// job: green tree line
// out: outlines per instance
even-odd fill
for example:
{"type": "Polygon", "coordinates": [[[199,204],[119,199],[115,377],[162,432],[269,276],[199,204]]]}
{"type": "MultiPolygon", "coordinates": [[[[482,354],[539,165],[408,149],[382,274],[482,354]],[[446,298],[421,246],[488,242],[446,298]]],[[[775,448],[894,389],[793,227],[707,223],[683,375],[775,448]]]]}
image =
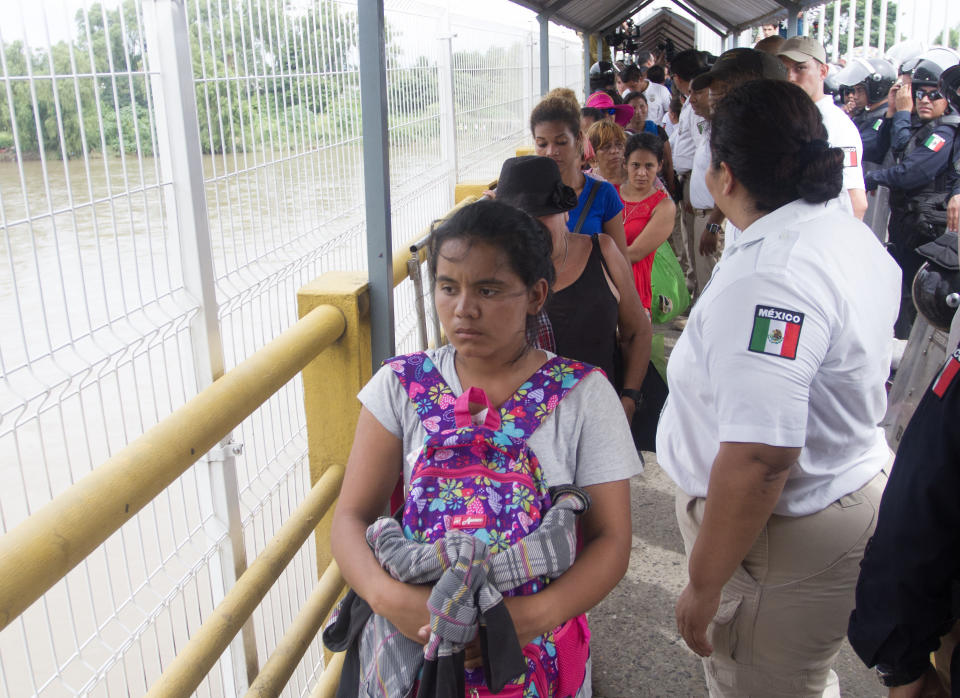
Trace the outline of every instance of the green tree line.
{"type": "MultiPolygon", "coordinates": [[[[267,146],[282,149],[284,141],[306,136],[337,137],[350,132],[359,117],[359,78],[351,57],[356,47],[356,19],[331,0],[318,0],[305,11],[294,13],[276,9],[272,4],[246,4],[231,11],[203,2],[188,0],[187,9],[201,144],[205,154],[267,146]]],[[[73,40],[57,42],[50,50],[28,50],[20,40],[3,45],[4,75],[0,87],[0,148],[12,148],[15,133],[22,153],[29,155],[44,151],[53,156],[75,157],[86,151],[154,153],[155,127],[151,122],[150,78],[145,72],[146,41],[136,0],[126,0],[113,10],[98,4],[76,12],[73,40]]]]}
{"type": "MultiPolygon", "coordinates": [[[[302,11],[267,3],[212,4],[201,0],[187,0],[189,35],[201,145],[204,153],[295,147],[300,139],[330,143],[360,135],[359,73],[355,62],[357,35],[356,17],[333,0],[318,0],[302,11]]],[[[50,50],[28,50],[20,40],[3,45],[4,74],[0,80],[0,149],[12,149],[16,141],[23,156],[77,157],[85,152],[154,154],[156,125],[151,121],[152,101],[148,54],[138,0],[125,0],[116,8],[97,4],[76,12],[73,39],[56,43],[50,50]]],[[[433,138],[439,134],[437,119],[418,119],[438,112],[439,89],[437,65],[422,55],[410,65],[401,65],[398,30],[387,25],[388,96],[390,124],[416,138],[433,138]]],[[[484,103],[507,104],[516,100],[522,89],[522,71],[511,69],[520,64],[521,46],[454,53],[454,89],[457,111],[484,103]],[[489,69],[490,65],[511,67],[506,70],[489,69]]]]}
{"type": "MultiPolygon", "coordinates": [[[[869,45],[875,47],[879,46],[882,9],[881,0],[871,0],[871,21],[869,42],[864,41],[866,0],[857,0],[854,34],[854,48],[869,45]]],[[[838,43],[840,56],[844,56],[847,50],[850,15],[848,2],[841,2],[838,43]]],[[[888,49],[899,41],[896,35],[897,4],[891,1],[887,7],[884,47],[888,49]]],[[[833,41],[833,20],[836,2],[826,4],[824,34],[824,44],[829,47],[833,41]]],[[[811,11],[807,15],[813,26],[819,22],[819,11],[811,11]]]]}

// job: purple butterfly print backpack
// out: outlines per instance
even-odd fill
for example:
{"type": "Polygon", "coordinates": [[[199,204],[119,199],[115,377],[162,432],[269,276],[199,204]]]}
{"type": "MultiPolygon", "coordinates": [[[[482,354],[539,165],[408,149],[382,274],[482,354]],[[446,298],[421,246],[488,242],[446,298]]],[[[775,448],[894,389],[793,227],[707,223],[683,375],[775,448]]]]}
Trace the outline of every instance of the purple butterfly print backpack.
{"type": "MultiPolygon", "coordinates": [[[[492,406],[483,390],[473,386],[456,398],[431,359],[423,352],[394,358],[385,362],[396,374],[416,410],[428,436],[412,470],[401,522],[406,538],[426,544],[441,539],[447,530],[458,529],[482,539],[492,553],[500,552],[536,529],[550,504],[548,486],[537,458],[526,441],[551,413],[563,397],[586,375],[598,368],[559,356],[548,360],[498,409],[492,406]],[[481,421],[470,411],[473,404],[487,409],[481,421]]],[[[529,668],[526,675],[504,689],[515,689],[517,697],[574,695],[582,682],[589,636],[584,616],[569,621],[523,648],[529,668]],[[557,637],[568,626],[568,641],[578,645],[580,676],[566,677],[573,689],[565,692],[557,655],[557,637]]],[[[466,683],[472,695],[487,695],[481,669],[466,671],[466,683]]],[[[539,577],[503,594],[510,596],[537,593],[549,580],[539,577]]]]}

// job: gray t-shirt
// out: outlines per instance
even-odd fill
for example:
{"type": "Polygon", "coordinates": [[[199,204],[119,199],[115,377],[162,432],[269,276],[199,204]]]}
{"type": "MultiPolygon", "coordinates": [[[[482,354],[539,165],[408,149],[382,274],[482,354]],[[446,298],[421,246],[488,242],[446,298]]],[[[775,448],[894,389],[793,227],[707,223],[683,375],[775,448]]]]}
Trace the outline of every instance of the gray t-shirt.
{"type": "MultiPolygon", "coordinates": [[[[549,486],[572,483],[582,487],[626,479],[643,471],[620,401],[611,385],[601,373],[595,372],[588,375],[563,398],[554,410],[528,440],[528,444],[539,460],[549,486]]],[[[426,433],[409,397],[391,368],[384,365],[358,395],[360,401],[390,433],[403,440],[404,464],[404,483],[409,483],[412,466],[422,447],[426,433]]],[[[463,391],[454,363],[455,351],[450,344],[427,352],[455,396],[459,396],[463,391]]]]}

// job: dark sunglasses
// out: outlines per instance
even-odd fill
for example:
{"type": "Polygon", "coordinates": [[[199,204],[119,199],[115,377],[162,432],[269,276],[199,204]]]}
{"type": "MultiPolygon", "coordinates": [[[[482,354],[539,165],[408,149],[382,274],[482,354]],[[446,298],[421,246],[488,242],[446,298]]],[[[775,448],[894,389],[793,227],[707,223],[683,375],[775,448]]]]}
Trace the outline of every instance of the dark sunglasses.
{"type": "Polygon", "coordinates": [[[938,90],[929,90],[917,89],[914,93],[915,100],[918,102],[925,98],[929,99],[932,102],[944,98],[944,95],[938,90]]]}

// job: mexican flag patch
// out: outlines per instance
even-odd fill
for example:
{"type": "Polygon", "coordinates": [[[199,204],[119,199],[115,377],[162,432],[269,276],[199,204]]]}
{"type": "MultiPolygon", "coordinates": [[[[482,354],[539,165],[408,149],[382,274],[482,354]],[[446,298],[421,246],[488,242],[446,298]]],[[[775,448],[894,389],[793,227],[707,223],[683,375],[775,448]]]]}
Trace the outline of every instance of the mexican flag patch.
{"type": "Polygon", "coordinates": [[[877,131],[879,131],[881,127],[883,122],[883,118],[878,118],[874,123],[872,127],[872,130],[877,131]]]}
{"type": "Polygon", "coordinates": [[[960,371],[960,349],[957,349],[949,358],[933,383],[932,388],[935,395],[942,399],[944,395],[954,379],[960,371]]]}
{"type": "Polygon", "coordinates": [[[857,167],[858,163],[858,156],[856,147],[843,147],[844,155],[844,167],[857,167]]]}
{"type": "Polygon", "coordinates": [[[753,352],[768,354],[792,360],[796,358],[799,337],[803,322],[804,314],[796,311],[757,305],[748,349],[753,352]]]}
{"type": "Polygon", "coordinates": [[[944,138],[936,134],[931,134],[924,142],[924,146],[934,152],[938,152],[942,148],[946,141],[944,138]]]}

